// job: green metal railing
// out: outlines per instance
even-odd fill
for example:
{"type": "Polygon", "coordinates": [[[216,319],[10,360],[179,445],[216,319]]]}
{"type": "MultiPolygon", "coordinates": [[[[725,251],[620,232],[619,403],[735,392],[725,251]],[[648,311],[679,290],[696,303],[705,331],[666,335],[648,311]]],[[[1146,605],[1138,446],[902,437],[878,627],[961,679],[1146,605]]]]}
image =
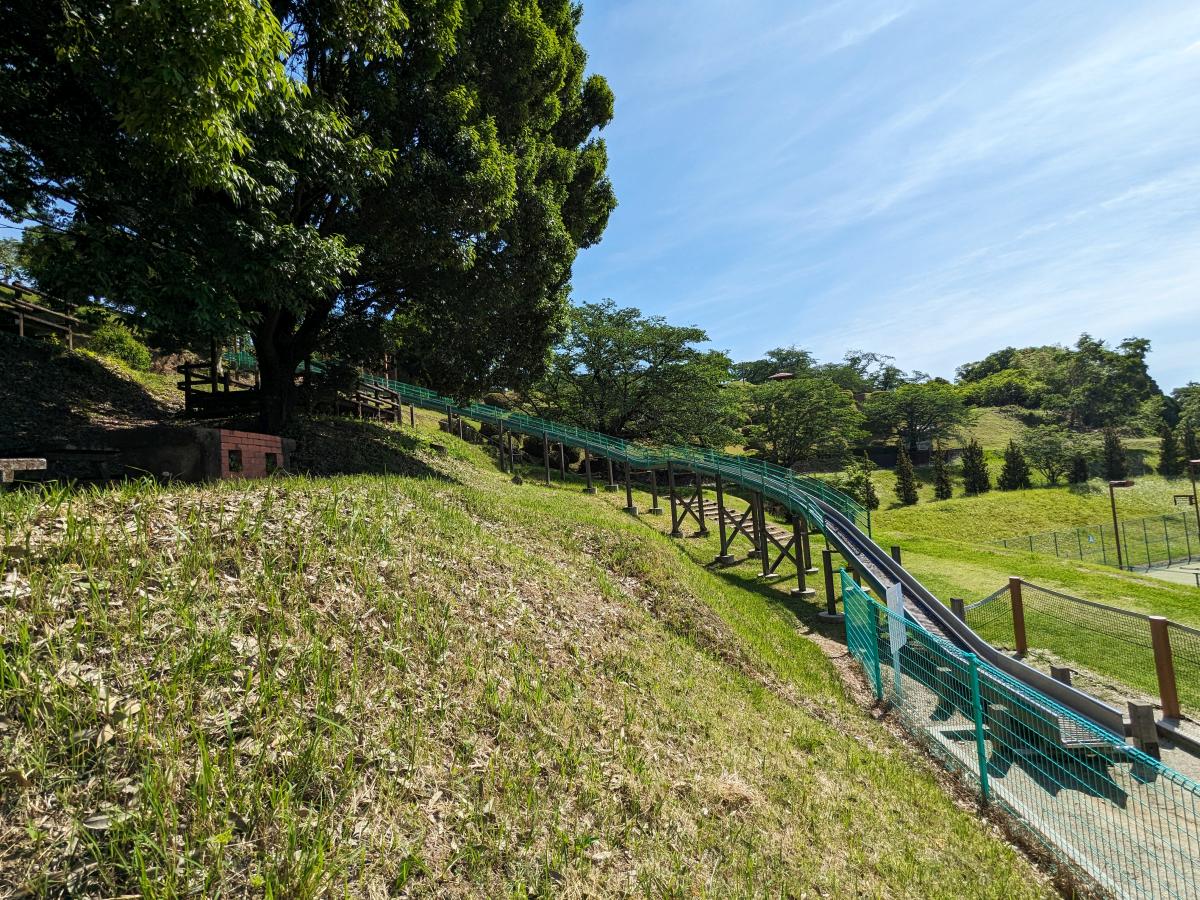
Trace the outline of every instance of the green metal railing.
{"type": "Polygon", "coordinates": [[[974,656],[959,649],[870,598],[843,570],[841,576],[848,649],[862,667],[877,699],[889,703],[906,729],[977,790],[983,801],[1003,808],[1069,867],[1087,876],[1109,894],[1121,897],[1200,897],[1200,786],[1151,757],[974,656]]]}
{"type": "Polygon", "coordinates": [[[642,468],[661,467],[672,464],[706,475],[716,474],[754,490],[800,514],[814,527],[821,528],[825,522],[822,512],[815,500],[820,500],[837,510],[869,536],[871,528],[870,511],[846,495],[815,478],[799,475],[784,467],[761,460],[746,459],[703,448],[638,443],[484,404],[475,403],[463,406],[433,391],[378,376],[362,375],[364,383],[393,391],[406,403],[503,427],[511,431],[561,442],[619,462],[642,468]]]}

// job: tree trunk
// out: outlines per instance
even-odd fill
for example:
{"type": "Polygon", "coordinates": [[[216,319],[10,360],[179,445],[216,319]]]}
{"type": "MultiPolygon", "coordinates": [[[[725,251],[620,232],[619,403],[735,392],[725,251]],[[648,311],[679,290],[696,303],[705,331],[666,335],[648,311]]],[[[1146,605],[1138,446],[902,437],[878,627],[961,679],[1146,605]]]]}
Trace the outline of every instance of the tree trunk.
{"type": "Polygon", "coordinates": [[[297,349],[291,340],[290,328],[281,329],[278,316],[267,316],[259,327],[255,329],[253,336],[260,377],[260,427],[265,433],[279,434],[288,423],[295,409],[297,396],[296,381],[296,368],[300,360],[297,349]]]}

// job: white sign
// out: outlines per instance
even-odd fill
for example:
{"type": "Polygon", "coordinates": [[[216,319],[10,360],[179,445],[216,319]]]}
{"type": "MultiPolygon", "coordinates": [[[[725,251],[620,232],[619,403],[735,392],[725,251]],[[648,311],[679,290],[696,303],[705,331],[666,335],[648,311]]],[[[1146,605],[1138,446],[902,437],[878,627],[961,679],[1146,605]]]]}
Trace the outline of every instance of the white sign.
{"type": "Polygon", "coordinates": [[[893,655],[898,654],[899,650],[906,644],[907,636],[907,631],[904,620],[904,604],[902,586],[899,582],[887,587],[886,594],[887,607],[889,611],[889,633],[890,649],[893,655]]]}

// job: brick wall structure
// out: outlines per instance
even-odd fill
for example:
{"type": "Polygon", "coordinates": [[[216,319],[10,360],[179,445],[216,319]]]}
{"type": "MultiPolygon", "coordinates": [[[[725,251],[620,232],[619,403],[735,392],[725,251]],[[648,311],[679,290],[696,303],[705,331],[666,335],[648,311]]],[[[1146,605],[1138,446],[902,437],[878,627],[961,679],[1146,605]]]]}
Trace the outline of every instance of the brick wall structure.
{"type": "Polygon", "coordinates": [[[263,478],[277,469],[286,468],[286,463],[284,442],[279,436],[225,429],[218,429],[217,453],[219,465],[219,477],[223,479],[238,478],[263,478]]]}

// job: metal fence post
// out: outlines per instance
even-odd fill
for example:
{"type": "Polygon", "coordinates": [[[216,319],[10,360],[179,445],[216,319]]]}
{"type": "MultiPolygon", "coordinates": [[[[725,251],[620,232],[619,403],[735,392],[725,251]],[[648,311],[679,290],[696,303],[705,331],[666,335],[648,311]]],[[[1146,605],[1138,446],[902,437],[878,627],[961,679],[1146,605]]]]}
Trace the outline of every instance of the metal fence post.
{"type": "Polygon", "coordinates": [[[981,699],[978,658],[973,654],[966,654],[969,666],[971,692],[980,785],[982,801],[987,804],[990,799],[990,786],[989,782],[986,744],[984,731],[983,710],[981,699]]]}
{"type": "Polygon", "coordinates": [[[1028,649],[1022,590],[1022,580],[1018,577],[1010,577],[1009,582],[1015,646],[1018,656],[1025,656],[1028,649]]]}
{"type": "Polygon", "coordinates": [[[1161,702],[1165,718],[1180,719],[1181,712],[1169,632],[1169,621],[1162,616],[1150,616],[1149,621],[1161,702]]]}

